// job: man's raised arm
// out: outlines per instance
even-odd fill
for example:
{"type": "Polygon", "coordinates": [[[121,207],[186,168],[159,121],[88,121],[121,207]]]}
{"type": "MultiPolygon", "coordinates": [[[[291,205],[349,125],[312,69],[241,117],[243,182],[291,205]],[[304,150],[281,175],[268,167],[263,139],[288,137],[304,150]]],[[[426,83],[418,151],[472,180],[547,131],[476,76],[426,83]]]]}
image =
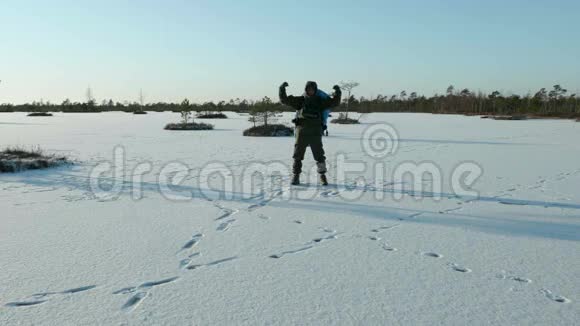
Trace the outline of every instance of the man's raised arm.
{"type": "Polygon", "coordinates": [[[339,106],[341,102],[341,97],[342,93],[340,87],[336,84],[333,88],[335,92],[334,92],[333,96],[327,99],[324,99],[323,102],[324,107],[329,107],[327,108],[335,107],[339,106]]]}
{"type": "Polygon", "coordinates": [[[287,96],[286,89],[289,86],[287,82],[285,82],[280,86],[279,91],[279,98],[281,103],[292,107],[297,110],[301,108],[303,97],[287,96]]]}

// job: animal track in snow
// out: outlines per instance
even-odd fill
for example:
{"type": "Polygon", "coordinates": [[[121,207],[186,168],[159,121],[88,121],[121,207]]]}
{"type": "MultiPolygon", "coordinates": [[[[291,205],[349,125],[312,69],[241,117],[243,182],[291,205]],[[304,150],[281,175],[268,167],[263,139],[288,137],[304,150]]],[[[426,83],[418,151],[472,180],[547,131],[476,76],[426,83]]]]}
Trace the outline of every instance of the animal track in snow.
{"type": "Polygon", "coordinates": [[[318,243],[324,242],[324,241],[336,239],[338,238],[336,234],[334,234],[326,237],[316,238],[312,240],[313,242],[318,243]]]}
{"type": "Polygon", "coordinates": [[[250,212],[265,206],[272,201],[278,197],[282,196],[284,192],[285,191],[280,190],[272,193],[271,194],[269,198],[265,199],[262,200],[255,204],[249,205],[247,209],[247,211],[251,211],[250,212]]]}
{"type": "Polygon", "coordinates": [[[314,248],[314,246],[308,246],[298,249],[289,251],[285,251],[281,253],[277,254],[274,254],[269,256],[270,258],[279,259],[286,255],[299,253],[314,248]]]}
{"type": "Polygon", "coordinates": [[[231,261],[238,259],[239,258],[236,256],[220,259],[209,263],[203,264],[198,264],[186,266],[188,270],[193,270],[198,269],[204,267],[208,267],[215,266],[231,261]]]}
{"type": "Polygon", "coordinates": [[[196,257],[201,256],[201,253],[198,252],[190,255],[186,258],[181,260],[180,263],[180,268],[184,268],[191,263],[192,259],[196,257]]]}
{"type": "Polygon", "coordinates": [[[157,281],[146,282],[140,285],[139,288],[142,289],[146,289],[153,288],[153,287],[169,283],[176,281],[180,277],[172,277],[170,278],[169,278],[157,281]]]}
{"type": "Polygon", "coordinates": [[[398,227],[401,224],[394,224],[396,225],[387,226],[383,226],[376,228],[372,230],[371,231],[371,232],[378,233],[382,231],[388,230],[391,229],[398,227]]]}
{"type": "MultiPolygon", "coordinates": [[[[415,213],[410,215],[405,218],[408,219],[410,219],[415,218],[419,216],[425,214],[421,212],[418,213],[415,213]]],[[[402,217],[398,219],[401,221],[406,220],[402,217]]]]}
{"type": "Polygon", "coordinates": [[[435,258],[442,258],[443,256],[443,255],[433,252],[425,252],[421,254],[424,256],[435,258]]]}
{"type": "Polygon", "coordinates": [[[30,301],[14,302],[10,302],[5,305],[7,307],[24,307],[37,305],[42,304],[48,301],[49,300],[37,300],[35,301],[30,301]]]}
{"type": "Polygon", "coordinates": [[[32,306],[42,304],[48,301],[51,296],[58,295],[65,295],[76,294],[82,292],[88,291],[97,287],[96,285],[89,285],[91,286],[86,286],[68,289],[63,291],[57,292],[51,292],[37,293],[30,296],[31,300],[27,300],[12,302],[6,304],[7,307],[21,307],[32,306]]]}
{"type": "Polygon", "coordinates": [[[185,243],[181,249],[181,251],[190,249],[192,248],[199,243],[199,242],[204,236],[203,234],[199,233],[195,234],[194,234],[190,240],[186,243],[185,243]]]}
{"type": "Polygon", "coordinates": [[[75,288],[67,290],[60,292],[62,294],[73,294],[83,292],[96,288],[96,285],[90,285],[92,286],[87,286],[75,288]]]}
{"type": "Polygon", "coordinates": [[[138,290],[149,290],[152,288],[157,286],[167,284],[175,281],[180,278],[178,277],[173,277],[165,279],[164,279],[157,281],[153,281],[145,282],[138,286],[134,287],[127,287],[113,292],[113,294],[124,294],[133,293],[137,291],[138,290]]]}
{"type": "Polygon", "coordinates": [[[561,303],[570,303],[571,301],[571,300],[565,297],[558,295],[554,294],[549,290],[545,289],[541,289],[540,292],[543,294],[549,299],[556,302],[561,303]]]}
{"type": "Polygon", "coordinates": [[[172,278],[162,279],[163,280],[145,282],[138,286],[134,287],[127,287],[113,292],[114,295],[121,294],[133,294],[128,300],[122,307],[122,310],[130,312],[134,310],[149,294],[149,291],[154,287],[170,283],[176,281],[180,277],[170,277],[172,278]]]}
{"type": "Polygon", "coordinates": [[[138,305],[148,296],[148,292],[139,292],[134,295],[123,305],[122,310],[128,311],[132,311],[137,308],[138,305]]]}
{"type": "Polygon", "coordinates": [[[285,251],[281,253],[271,255],[268,257],[276,259],[282,258],[284,255],[293,254],[301,252],[312,249],[316,246],[315,245],[329,240],[333,240],[338,238],[338,234],[333,230],[328,229],[324,229],[323,228],[324,232],[331,233],[333,233],[332,234],[325,237],[316,238],[314,239],[303,247],[295,250],[285,251]]]}
{"type": "Polygon", "coordinates": [[[222,208],[223,212],[224,210],[223,214],[222,214],[216,218],[215,219],[216,221],[224,219],[229,217],[239,212],[238,210],[234,210],[225,208],[222,208]]]}
{"type": "Polygon", "coordinates": [[[444,214],[463,209],[463,207],[457,207],[448,209],[440,211],[439,210],[439,214],[444,214]]]}
{"type": "Polygon", "coordinates": [[[218,231],[224,232],[227,231],[236,220],[234,219],[230,219],[220,224],[216,229],[218,231]]]}

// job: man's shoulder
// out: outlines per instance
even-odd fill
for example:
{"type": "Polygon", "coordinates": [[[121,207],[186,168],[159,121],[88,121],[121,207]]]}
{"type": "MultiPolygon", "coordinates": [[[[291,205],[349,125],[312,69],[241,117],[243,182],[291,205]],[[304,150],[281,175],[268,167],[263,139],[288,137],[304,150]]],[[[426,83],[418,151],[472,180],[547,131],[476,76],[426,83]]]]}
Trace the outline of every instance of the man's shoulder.
{"type": "Polygon", "coordinates": [[[316,95],[321,98],[324,99],[326,99],[330,97],[327,93],[319,89],[318,90],[316,95]]]}

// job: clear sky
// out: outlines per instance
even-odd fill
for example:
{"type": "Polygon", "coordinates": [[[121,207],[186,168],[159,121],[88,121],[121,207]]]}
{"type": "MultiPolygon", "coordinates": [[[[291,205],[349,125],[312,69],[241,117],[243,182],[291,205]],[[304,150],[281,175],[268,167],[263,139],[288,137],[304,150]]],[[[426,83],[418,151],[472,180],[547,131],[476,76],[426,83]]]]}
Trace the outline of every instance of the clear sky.
{"type": "Polygon", "coordinates": [[[0,0],[0,102],[19,103],[41,99],[60,102],[66,98],[83,101],[86,88],[90,85],[97,100],[107,99],[136,101],[141,87],[147,101],[180,101],[186,97],[195,102],[235,98],[257,99],[263,96],[277,97],[277,88],[284,80],[290,83],[289,93],[301,93],[306,80],[317,80],[322,88],[328,90],[340,80],[356,80],[362,84],[356,91],[356,96],[391,95],[404,90],[430,95],[444,92],[448,85],[475,90],[523,93],[558,84],[572,91],[580,89],[580,0],[481,0],[294,1],[246,0],[209,1],[181,0],[108,0],[88,1],[0,0]]]}

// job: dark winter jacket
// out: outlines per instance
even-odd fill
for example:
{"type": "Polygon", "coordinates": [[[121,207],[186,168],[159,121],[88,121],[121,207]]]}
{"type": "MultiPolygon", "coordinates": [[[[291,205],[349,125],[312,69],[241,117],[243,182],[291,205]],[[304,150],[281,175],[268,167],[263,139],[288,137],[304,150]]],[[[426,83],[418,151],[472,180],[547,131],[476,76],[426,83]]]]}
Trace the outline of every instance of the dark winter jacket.
{"type": "MultiPolygon", "coordinates": [[[[323,115],[324,111],[329,108],[338,106],[341,101],[341,94],[340,90],[335,92],[334,96],[328,98],[324,98],[315,95],[313,96],[287,96],[285,87],[280,87],[279,94],[280,102],[284,104],[292,107],[298,111],[297,124],[297,132],[301,135],[322,135],[323,115]]],[[[305,88],[312,87],[317,91],[317,85],[313,82],[308,82],[305,88]]]]}

